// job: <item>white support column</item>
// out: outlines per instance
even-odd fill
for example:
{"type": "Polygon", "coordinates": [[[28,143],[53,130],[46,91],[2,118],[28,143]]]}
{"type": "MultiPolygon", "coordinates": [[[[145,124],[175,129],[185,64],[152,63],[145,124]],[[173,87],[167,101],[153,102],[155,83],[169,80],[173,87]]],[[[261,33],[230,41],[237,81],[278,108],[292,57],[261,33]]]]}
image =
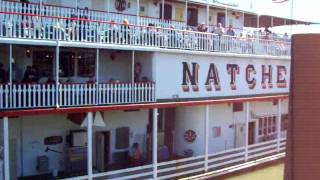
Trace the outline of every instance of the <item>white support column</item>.
{"type": "Polygon", "coordinates": [[[210,23],[209,23],[210,9],[209,3],[208,0],[207,0],[206,5],[206,24],[208,27],[209,28],[210,23]]]}
{"type": "Polygon", "coordinates": [[[60,49],[59,44],[57,41],[56,52],[56,62],[55,73],[56,79],[55,77],[56,85],[56,107],[58,108],[60,106],[59,101],[59,85],[60,87],[59,83],[60,85],[59,80],[59,59],[60,49]]]}
{"type": "Polygon", "coordinates": [[[277,151],[279,154],[280,150],[280,146],[281,132],[281,117],[282,113],[281,104],[281,99],[278,100],[278,105],[277,120],[277,151]]]}
{"type": "Polygon", "coordinates": [[[157,165],[158,159],[157,161],[158,153],[158,139],[157,141],[158,135],[158,110],[159,109],[155,108],[153,110],[153,121],[152,140],[152,152],[153,168],[153,179],[157,179],[157,165]]]}
{"type": "Polygon", "coordinates": [[[13,94],[12,87],[13,89],[12,82],[12,65],[13,55],[12,48],[12,44],[10,44],[9,47],[9,64],[8,62],[9,68],[9,93],[10,95],[9,100],[9,104],[7,104],[11,107],[13,107],[13,94]]]}
{"type": "Polygon", "coordinates": [[[248,143],[249,136],[248,131],[249,133],[249,128],[250,112],[250,102],[246,102],[246,106],[245,110],[246,108],[245,114],[246,112],[245,117],[245,161],[249,160],[248,159],[248,147],[249,141],[248,143]]]}
{"type": "Polygon", "coordinates": [[[260,24],[259,15],[257,15],[257,28],[260,28],[260,24]]]}
{"type": "Polygon", "coordinates": [[[93,114],[92,112],[88,112],[87,115],[87,166],[88,176],[88,180],[92,180],[93,179],[92,175],[93,177],[92,159],[92,130],[93,118],[93,114]]]}
{"type": "Polygon", "coordinates": [[[9,84],[12,85],[12,65],[13,55],[12,48],[12,44],[10,44],[9,47],[9,84]]]}
{"type": "Polygon", "coordinates": [[[164,20],[164,2],[165,4],[164,0],[162,0],[162,4],[161,5],[162,7],[161,11],[162,15],[161,19],[164,20]]]}
{"type": "Polygon", "coordinates": [[[272,15],[271,20],[271,27],[275,26],[274,25],[274,19],[272,15]]]}
{"type": "Polygon", "coordinates": [[[3,134],[4,150],[4,180],[10,180],[10,169],[9,152],[9,126],[8,117],[3,117],[3,134]]]}
{"type": "Polygon", "coordinates": [[[135,64],[135,51],[132,51],[132,73],[131,77],[132,75],[131,82],[134,83],[134,80],[135,76],[134,78],[135,70],[135,66],[134,68],[135,64]]]}
{"type": "Polygon", "coordinates": [[[75,9],[78,9],[78,0],[75,0],[75,9]]]}
{"type": "Polygon", "coordinates": [[[209,105],[206,105],[205,110],[205,128],[204,126],[205,130],[205,164],[204,169],[205,167],[205,172],[209,171],[208,170],[208,164],[209,148],[209,105]]]}
{"type": "Polygon", "coordinates": [[[228,26],[228,10],[229,9],[225,8],[225,28],[229,27],[228,26]]]}
{"type": "Polygon", "coordinates": [[[96,70],[95,74],[96,72],[95,76],[96,90],[96,103],[98,106],[99,102],[98,104],[99,98],[99,90],[98,92],[99,86],[99,63],[100,55],[99,57],[100,53],[99,55],[99,50],[97,47],[96,52],[96,70]]]}
{"type": "Polygon", "coordinates": [[[245,14],[243,10],[242,12],[242,24],[244,28],[245,26],[245,14]]]}
{"type": "Polygon", "coordinates": [[[188,0],[185,0],[185,24],[187,28],[188,25],[188,0]]]}
{"type": "Polygon", "coordinates": [[[137,23],[139,26],[139,22],[140,10],[140,0],[137,0],[137,8],[136,13],[137,23]]]}
{"type": "Polygon", "coordinates": [[[110,0],[106,0],[107,2],[107,13],[111,12],[110,11],[110,0]]]}

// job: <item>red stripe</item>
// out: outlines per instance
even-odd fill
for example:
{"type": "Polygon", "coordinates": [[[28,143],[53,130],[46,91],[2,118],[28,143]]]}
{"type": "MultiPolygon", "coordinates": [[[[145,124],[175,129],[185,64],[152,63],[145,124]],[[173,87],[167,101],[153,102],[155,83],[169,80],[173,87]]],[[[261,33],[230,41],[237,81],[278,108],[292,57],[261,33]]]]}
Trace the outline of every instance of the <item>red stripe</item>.
{"type": "Polygon", "coordinates": [[[102,106],[80,107],[74,108],[76,107],[70,108],[56,108],[40,109],[22,110],[8,111],[4,112],[0,112],[0,117],[6,116],[10,117],[23,116],[40,115],[51,114],[77,113],[104,111],[128,110],[137,109],[163,108],[172,108],[182,106],[197,106],[213,104],[222,104],[238,102],[246,102],[271,101],[277,99],[287,99],[289,95],[276,95],[278,96],[273,96],[242,98],[230,99],[212,100],[200,101],[178,102],[157,103],[143,104],[136,104],[122,105],[102,106]]]}

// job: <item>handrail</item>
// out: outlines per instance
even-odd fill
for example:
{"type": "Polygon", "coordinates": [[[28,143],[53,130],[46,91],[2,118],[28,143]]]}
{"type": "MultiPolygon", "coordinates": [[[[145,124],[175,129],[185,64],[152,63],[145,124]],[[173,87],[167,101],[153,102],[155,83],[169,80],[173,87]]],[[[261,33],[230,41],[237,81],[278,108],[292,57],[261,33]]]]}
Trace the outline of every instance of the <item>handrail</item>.
{"type": "MultiPolygon", "coordinates": [[[[136,25],[132,24],[127,24],[114,22],[99,20],[92,20],[84,18],[80,18],[76,17],[72,18],[58,16],[54,16],[40,15],[27,13],[11,12],[6,12],[0,11],[0,14],[19,15],[24,16],[48,18],[57,19],[69,20],[74,21],[80,21],[89,22],[106,24],[113,25],[119,25],[123,26],[132,27],[146,28],[154,30],[166,30],[182,32],[200,34],[207,35],[211,35],[215,33],[205,32],[194,31],[188,30],[184,30],[172,28],[159,27],[151,26],[136,25]]],[[[275,42],[279,43],[279,42],[283,43],[287,43],[290,44],[290,42],[284,41],[275,40],[269,39],[262,39],[253,37],[249,38],[245,37],[245,38],[233,36],[225,35],[218,35],[220,36],[234,38],[241,40],[262,40],[266,42],[275,42]]]]}

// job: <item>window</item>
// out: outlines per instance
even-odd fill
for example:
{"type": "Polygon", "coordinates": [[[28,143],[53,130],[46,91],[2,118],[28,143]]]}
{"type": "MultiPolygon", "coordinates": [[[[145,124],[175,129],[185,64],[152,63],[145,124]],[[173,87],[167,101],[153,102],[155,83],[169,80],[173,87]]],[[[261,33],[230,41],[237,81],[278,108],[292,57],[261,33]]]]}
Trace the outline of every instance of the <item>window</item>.
{"type": "Polygon", "coordinates": [[[221,137],[221,127],[213,127],[213,138],[216,138],[221,137]]]}
{"type": "Polygon", "coordinates": [[[77,60],[78,58],[78,76],[85,77],[90,77],[94,76],[95,72],[95,55],[94,53],[84,52],[80,52],[82,53],[78,53],[77,60]]]}
{"type": "Polygon", "coordinates": [[[124,127],[120,128],[117,128],[116,131],[116,141],[115,139],[116,143],[115,143],[116,145],[116,149],[124,149],[129,148],[129,127],[124,127]]]}
{"type": "Polygon", "coordinates": [[[273,103],[274,106],[278,105],[278,100],[276,99],[274,99],[272,103],[273,103]]]}
{"type": "Polygon", "coordinates": [[[33,56],[33,65],[38,73],[39,77],[43,77],[43,76],[47,77],[51,75],[52,75],[53,69],[53,57],[54,59],[53,52],[51,51],[44,50],[40,51],[34,51],[33,56]]]}
{"type": "Polygon", "coordinates": [[[262,136],[266,136],[270,135],[275,134],[277,130],[276,129],[277,120],[276,122],[276,116],[269,116],[271,117],[267,117],[259,118],[258,125],[258,135],[262,136]]]}
{"type": "Polygon", "coordinates": [[[241,102],[236,102],[238,103],[233,103],[233,112],[239,112],[243,111],[243,103],[241,102]]]}
{"type": "Polygon", "coordinates": [[[190,26],[198,26],[198,10],[194,8],[188,8],[187,15],[187,24],[190,26]]]}

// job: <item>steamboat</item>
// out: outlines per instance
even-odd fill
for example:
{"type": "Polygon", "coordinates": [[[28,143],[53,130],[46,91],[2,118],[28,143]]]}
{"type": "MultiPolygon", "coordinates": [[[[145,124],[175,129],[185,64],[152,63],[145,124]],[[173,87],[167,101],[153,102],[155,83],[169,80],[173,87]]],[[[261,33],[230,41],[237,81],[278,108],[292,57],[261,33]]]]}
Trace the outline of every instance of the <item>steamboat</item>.
{"type": "Polygon", "coordinates": [[[30,179],[174,179],[214,172],[218,172],[230,167],[268,157],[283,156],[285,150],[290,76],[290,36],[280,35],[271,32],[267,27],[296,24],[308,24],[309,22],[258,14],[240,8],[233,4],[226,4],[211,0],[41,0],[18,1],[8,0],[0,0],[0,138],[0,180],[30,179]],[[246,26],[256,30],[246,31],[246,26]]]}

